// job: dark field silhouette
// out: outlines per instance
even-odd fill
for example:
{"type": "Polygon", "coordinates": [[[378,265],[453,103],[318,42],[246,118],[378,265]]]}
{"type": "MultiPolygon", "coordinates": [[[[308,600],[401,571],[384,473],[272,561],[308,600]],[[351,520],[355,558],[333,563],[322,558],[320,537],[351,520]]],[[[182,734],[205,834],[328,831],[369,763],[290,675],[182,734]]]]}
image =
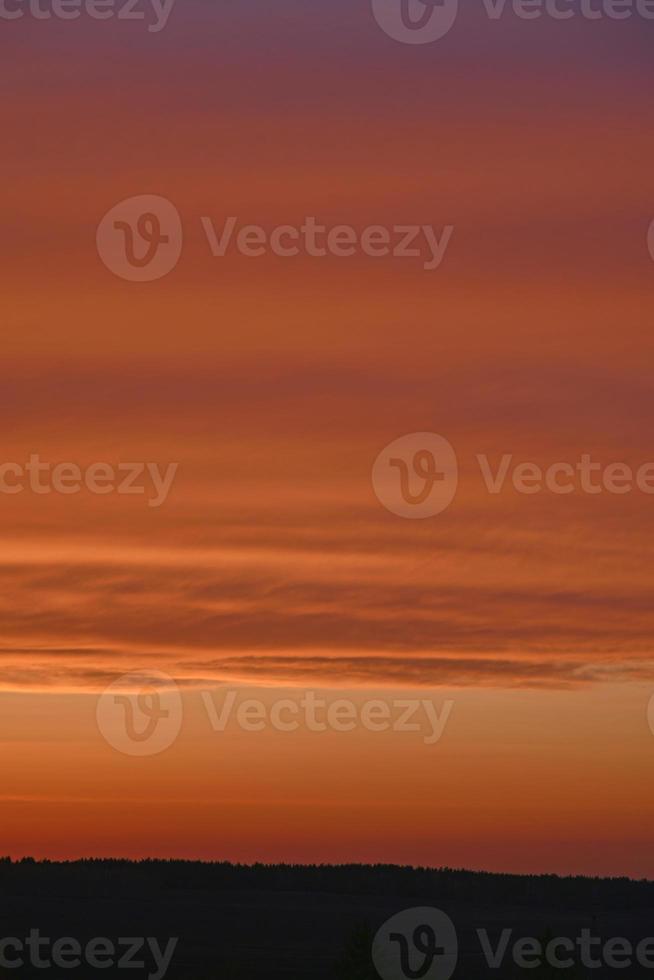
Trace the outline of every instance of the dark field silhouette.
{"type": "Polygon", "coordinates": [[[389,866],[246,866],[202,862],[93,860],[66,863],[0,860],[0,941],[12,937],[24,941],[34,930],[51,945],[38,947],[43,961],[55,940],[71,936],[81,947],[102,936],[115,946],[113,959],[105,947],[103,966],[69,965],[76,957],[68,949],[68,968],[33,966],[24,949],[3,948],[7,961],[23,956],[21,968],[0,967],[0,976],[54,977],[127,976],[135,979],[160,974],[182,980],[366,980],[378,977],[370,951],[376,931],[390,918],[408,909],[432,906],[445,912],[455,925],[458,938],[458,960],[453,978],[562,977],[654,976],[654,940],[651,947],[651,969],[635,961],[626,968],[585,966],[580,961],[563,968],[543,964],[526,968],[515,963],[511,951],[514,941],[533,936],[544,946],[555,937],[579,937],[584,929],[605,941],[625,936],[634,946],[654,934],[654,882],[625,880],[502,875],[447,869],[418,869],[389,866]],[[163,951],[173,936],[179,938],[168,963],[157,967],[157,957],[147,948],[133,952],[128,965],[126,943],[119,940],[153,937],[163,951]],[[484,930],[491,950],[497,951],[504,930],[511,930],[501,967],[490,968],[484,956],[478,930],[484,930]]]}

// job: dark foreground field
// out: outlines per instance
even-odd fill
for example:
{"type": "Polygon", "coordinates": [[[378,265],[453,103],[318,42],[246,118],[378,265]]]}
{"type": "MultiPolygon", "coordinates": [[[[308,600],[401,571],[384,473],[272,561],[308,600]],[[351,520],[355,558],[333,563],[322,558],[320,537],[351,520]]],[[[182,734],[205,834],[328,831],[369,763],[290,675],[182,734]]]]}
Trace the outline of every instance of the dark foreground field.
{"type": "MultiPolygon", "coordinates": [[[[128,953],[127,937],[153,937],[164,950],[171,937],[180,937],[165,975],[172,980],[310,980],[368,980],[377,977],[370,954],[371,938],[385,921],[403,910],[433,906],[449,914],[458,935],[458,959],[454,979],[533,977],[654,977],[654,941],[652,948],[652,969],[634,962],[629,965],[593,968],[578,962],[565,968],[517,966],[510,951],[515,940],[533,936],[545,944],[554,937],[579,937],[585,928],[604,941],[626,937],[634,946],[654,934],[654,883],[576,878],[502,876],[461,871],[358,866],[328,867],[257,866],[179,862],[85,861],[65,864],[1,860],[0,873],[0,977],[80,978],[120,976],[136,979],[156,975],[157,969],[148,949],[131,953],[131,959],[144,965],[111,966],[128,953]],[[27,945],[21,949],[6,942],[14,937],[24,943],[32,930],[49,942],[39,947],[42,963],[56,940],[71,937],[85,949],[90,941],[104,937],[117,950],[113,959],[104,946],[94,947],[103,968],[84,962],[78,965],[70,948],[67,969],[32,966],[27,945]],[[489,968],[481,951],[478,929],[485,930],[495,949],[504,929],[512,930],[502,967],[489,968]],[[21,967],[9,967],[22,956],[21,967]]],[[[448,973],[437,957],[427,973],[419,973],[424,958],[412,961],[412,975],[443,980],[448,973]]],[[[622,964],[628,959],[619,943],[612,952],[622,951],[622,964]]]]}

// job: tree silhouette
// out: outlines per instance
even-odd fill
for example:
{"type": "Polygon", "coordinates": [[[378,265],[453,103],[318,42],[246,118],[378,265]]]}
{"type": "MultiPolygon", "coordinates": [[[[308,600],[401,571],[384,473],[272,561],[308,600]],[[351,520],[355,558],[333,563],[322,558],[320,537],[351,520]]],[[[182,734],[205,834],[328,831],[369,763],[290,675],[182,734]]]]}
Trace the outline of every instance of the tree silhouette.
{"type": "Polygon", "coordinates": [[[371,950],[374,935],[368,923],[363,922],[356,925],[346,939],[344,951],[337,961],[334,974],[335,980],[380,980],[372,962],[371,950]]]}

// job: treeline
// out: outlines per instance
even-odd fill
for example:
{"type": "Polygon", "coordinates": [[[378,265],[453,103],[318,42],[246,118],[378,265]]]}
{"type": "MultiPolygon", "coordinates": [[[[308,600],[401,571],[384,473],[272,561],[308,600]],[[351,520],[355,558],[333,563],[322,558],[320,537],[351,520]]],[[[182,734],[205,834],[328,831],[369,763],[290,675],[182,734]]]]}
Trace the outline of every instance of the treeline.
{"type": "Polygon", "coordinates": [[[171,890],[218,892],[249,891],[329,893],[333,894],[406,896],[430,901],[468,901],[529,906],[620,907],[624,909],[654,907],[654,882],[624,878],[561,877],[554,875],[510,875],[442,868],[408,867],[389,865],[279,865],[149,859],[140,861],[108,859],[90,859],[67,862],[39,861],[29,858],[15,861],[3,857],[0,861],[0,889],[18,894],[55,894],[72,896],[127,893],[134,895],[171,890]]]}

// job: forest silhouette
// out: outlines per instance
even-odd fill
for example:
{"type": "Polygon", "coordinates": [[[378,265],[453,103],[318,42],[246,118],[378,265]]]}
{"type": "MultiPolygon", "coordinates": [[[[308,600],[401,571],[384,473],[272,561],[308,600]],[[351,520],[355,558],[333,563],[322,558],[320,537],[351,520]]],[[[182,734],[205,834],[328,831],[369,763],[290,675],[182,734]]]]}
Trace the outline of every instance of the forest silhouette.
{"type": "MultiPolygon", "coordinates": [[[[378,976],[371,957],[371,944],[380,925],[402,910],[424,906],[443,909],[455,922],[459,939],[459,963],[453,977],[465,980],[493,976],[504,980],[528,974],[538,980],[556,976],[572,980],[592,974],[577,966],[564,970],[543,967],[525,971],[508,962],[501,971],[490,969],[480,956],[474,930],[485,927],[495,943],[503,929],[511,929],[516,937],[576,936],[585,927],[603,937],[632,936],[635,942],[654,933],[654,882],[643,880],[497,874],[446,868],[417,868],[388,865],[277,865],[168,860],[85,860],[62,862],[0,859],[1,937],[26,936],[32,928],[52,937],[72,936],[82,943],[94,937],[153,936],[162,940],[180,937],[166,980],[310,980],[376,980],[378,976]]],[[[94,970],[47,970],[48,977],[93,975],[94,970]]],[[[624,973],[630,977],[652,974],[635,966],[624,973]]],[[[30,971],[29,966],[20,970],[20,976],[43,976],[43,970],[30,971]]],[[[123,970],[98,970],[105,977],[125,975],[123,970]]],[[[591,971],[596,978],[616,974],[603,968],[591,971]]],[[[130,969],[134,980],[148,972],[130,969]]],[[[18,975],[18,971],[0,970],[0,975],[18,975]]]]}

